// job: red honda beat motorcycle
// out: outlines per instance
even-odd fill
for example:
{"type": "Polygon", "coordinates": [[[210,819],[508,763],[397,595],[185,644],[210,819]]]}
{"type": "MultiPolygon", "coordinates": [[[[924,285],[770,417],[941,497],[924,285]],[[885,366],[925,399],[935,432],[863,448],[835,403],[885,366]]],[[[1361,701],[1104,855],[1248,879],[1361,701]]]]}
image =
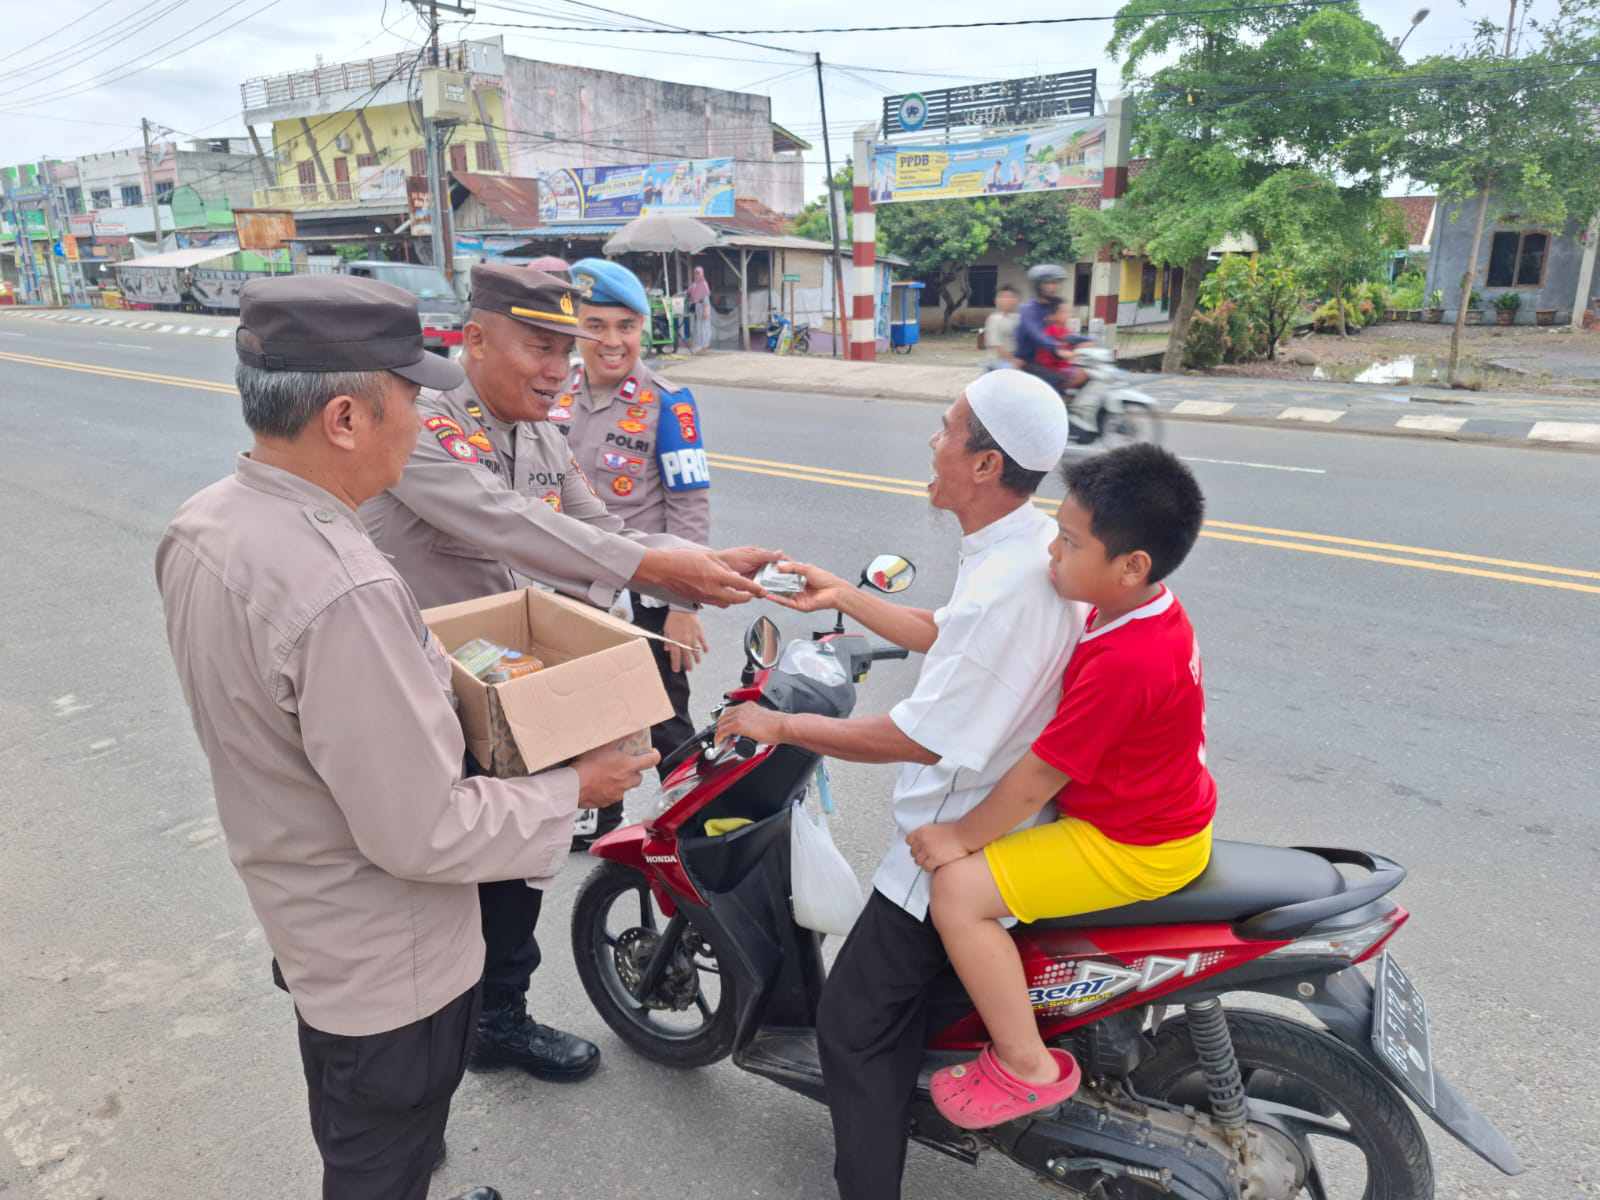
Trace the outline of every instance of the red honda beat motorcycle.
{"type": "MultiPolygon", "coordinates": [[[[978,1132],[962,1131],[940,1118],[927,1093],[931,1073],[970,1056],[989,1040],[980,1019],[960,991],[935,1002],[960,1016],[930,1037],[913,1105],[912,1139],[970,1164],[994,1149],[1069,1195],[1100,1200],[1289,1200],[1293,1199],[1432,1200],[1435,1185],[1428,1145],[1406,1099],[1499,1170],[1511,1176],[1522,1169],[1508,1140],[1435,1070],[1425,1003],[1384,947],[1410,914],[1387,896],[1405,878],[1402,866],[1371,852],[1216,842],[1208,869],[1184,890],[1154,901],[1015,928],[1041,1036],[1079,1059],[1085,1083],[1061,1107],[978,1132]],[[1259,993],[1303,1004],[1324,1028],[1278,1015],[1221,1006],[1234,993],[1259,993]],[[1374,983],[1358,968],[1375,960],[1374,983]]],[[[735,1065],[818,1101],[825,1098],[814,1023],[825,975],[820,936],[795,924],[790,891],[790,822],[820,766],[817,756],[792,746],[716,743],[714,724],[673,753],[655,813],[598,840],[589,853],[603,860],[582,886],[573,913],[573,955],[587,993],[610,1028],[640,1053],[667,1066],[696,1069],[733,1054],[735,1065]]],[[[781,647],[777,626],[764,616],[749,629],[743,684],[725,702],[755,701],[785,712],[848,716],[872,662],[908,653],[836,627],[781,647]]],[[[885,555],[863,572],[862,584],[893,594],[911,584],[911,564],[885,555]]]]}

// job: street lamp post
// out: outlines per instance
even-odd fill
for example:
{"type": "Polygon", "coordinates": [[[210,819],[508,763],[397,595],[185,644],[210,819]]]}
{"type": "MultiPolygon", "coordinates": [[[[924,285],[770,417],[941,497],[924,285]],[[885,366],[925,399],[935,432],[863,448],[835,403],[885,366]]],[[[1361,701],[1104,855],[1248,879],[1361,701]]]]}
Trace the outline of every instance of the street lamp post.
{"type": "Polygon", "coordinates": [[[1394,41],[1395,48],[1398,53],[1415,30],[1430,14],[1430,9],[1426,7],[1421,7],[1412,15],[1410,25],[1405,34],[1394,41]]]}

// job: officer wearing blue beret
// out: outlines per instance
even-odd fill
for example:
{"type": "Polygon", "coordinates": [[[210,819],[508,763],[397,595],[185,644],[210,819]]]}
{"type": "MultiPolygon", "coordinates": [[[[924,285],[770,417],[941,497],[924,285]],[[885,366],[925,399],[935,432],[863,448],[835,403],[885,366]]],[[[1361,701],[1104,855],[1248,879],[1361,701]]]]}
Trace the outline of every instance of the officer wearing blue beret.
{"type": "MultiPolygon", "coordinates": [[[[636,274],[619,263],[592,258],[571,264],[570,276],[582,295],[578,312],[582,362],[549,418],[567,432],[575,460],[588,473],[609,510],[634,529],[648,533],[669,533],[704,546],[710,535],[710,482],[700,420],[694,397],[646,367],[641,360],[642,338],[650,318],[648,297],[636,274]]],[[[695,609],[632,592],[630,596],[636,625],[671,641],[651,643],[675,715],[652,729],[652,742],[663,758],[695,732],[688,715],[689,691],[688,674],[709,647],[695,609]]],[[[615,826],[622,815],[615,808],[580,816],[580,845],[615,826]],[[581,823],[596,823],[592,836],[581,823]]]]}

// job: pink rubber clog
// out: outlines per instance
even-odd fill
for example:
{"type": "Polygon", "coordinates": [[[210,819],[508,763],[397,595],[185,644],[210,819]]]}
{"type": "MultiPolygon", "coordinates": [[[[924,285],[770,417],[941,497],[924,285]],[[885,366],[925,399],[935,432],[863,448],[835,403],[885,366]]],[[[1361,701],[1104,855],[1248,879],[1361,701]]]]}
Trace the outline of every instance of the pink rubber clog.
{"type": "Polygon", "coordinates": [[[1049,1049],[1060,1069],[1060,1078],[1051,1084],[1034,1084],[1017,1079],[1002,1067],[990,1046],[985,1048],[976,1060],[940,1070],[932,1077],[930,1088],[933,1101],[940,1114],[953,1124],[964,1129],[981,1129],[999,1125],[1022,1116],[1060,1104],[1076,1091],[1081,1081],[1081,1071],[1074,1057],[1065,1050],[1049,1049]]]}

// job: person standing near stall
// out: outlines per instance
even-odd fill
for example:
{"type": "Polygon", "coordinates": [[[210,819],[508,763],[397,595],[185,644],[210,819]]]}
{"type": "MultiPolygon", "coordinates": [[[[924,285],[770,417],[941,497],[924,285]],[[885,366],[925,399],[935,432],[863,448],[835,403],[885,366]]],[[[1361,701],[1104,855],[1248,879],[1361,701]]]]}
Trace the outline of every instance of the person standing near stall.
{"type": "Polygon", "coordinates": [[[685,304],[693,320],[691,339],[691,353],[699,353],[709,348],[711,339],[712,306],[710,300],[710,288],[702,267],[696,266],[692,280],[685,295],[685,304]]]}
{"type": "MultiPolygon", "coordinates": [[[[566,432],[575,461],[591,477],[608,510],[640,533],[669,534],[704,546],[710,537],[710,482],[698,410],[691,392],[675,388],[641,362],[642,335],[649,318],[649,300],[637,275],[616,262],[590,258],[572,264],[571,279],[584,294],[577,313],[582,361],[549,418],[566,432]]],[[[688,713],[690,691],[688,675],[709,646],[693,605],[669,604],[633,590],[630,594],[634,624],[669,641],[650,641],[674,715],[652,728],[652,744],[664,758],[695,732],[688,713]]],[[[580,847],[620,824],[621,811],[609,811],[597,818],[580,813],[580,847]]]]}

